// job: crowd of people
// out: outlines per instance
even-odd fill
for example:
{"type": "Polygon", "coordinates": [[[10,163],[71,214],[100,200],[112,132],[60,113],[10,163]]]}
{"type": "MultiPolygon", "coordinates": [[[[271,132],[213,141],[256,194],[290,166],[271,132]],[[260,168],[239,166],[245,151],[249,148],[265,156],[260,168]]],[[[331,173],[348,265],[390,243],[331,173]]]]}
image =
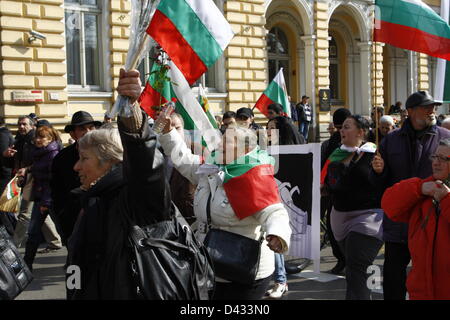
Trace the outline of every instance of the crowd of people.
{"type": "MultiPolygon", "coordinates": [[[[288,212],[281,201],[272,171],[267,173],[275,161],[258,143],[263,131],[268,145],[295,145],[308,143],[313,112],[307,95],[297,104],[291,102],[291,116],[287,116],[279,104],[270,104],[266,126],[256,124],[253,109],[245,108],[227,112],[217,119],[223,139],[214,152],[206,154],[203,146],[196,146],[185,138],[183,118],[177,112],[167,117],[161,135],[154,134],[147,116],[137,104],[141,88],[138,71],[121,72],[117,93],[131,97],[131,117],[118,117],[116,124],[107,113],[103,122],[95,121],[87,111],[75,112],[63,131],[71,136],[71,143],[64,147],[58,131],[47,121],[32,114],[18,118],[18,131],[15,139],[0,117],[0,151],[2,156],[0,186],[2,192],[12,177],[17,176],[22,192],[18,213],[7,216],[14,229],[13,238],[16,245],[25,247],[24,261],[32,272],[35,256],[68,247],[67,265],[78,265],[82,271],[81,287],[67,290],[67,299],[138,299],[129,260],[131,256],[127,242],[128,230],[120,216],[132,217],[141,227],[172,219],[174,203],[202,243],[211,227],[257,240],[263,235],[254,283],[247,284],[216,277],[212,299],[256,300],[265,297],[280,299],[288,290],[284,256],[289,249],[291,232],[288,212]],[[240,159],[258,159],[260,167],[267,167],[264,174],[240,159]],[[260,180],[247,177],[250,171],[260,180]],[[264,181],[264,187],[254,181],[264,181]],[[44,242],[46,247],[37,251],[44,242]]],[[[448,242],[450,231],[450,131],[446,128],[450,120],[442,119],[437,124],[436,107],[441,104],[426,92],[418,91],[407,99],[404,110],[398,102],[386,116],[382,107],[374,107],[370,118],[352,114],[345,107],[336,110],[328,127],[329,139],[322,142],[321,167],[321,218],[326,221],[328,237],[337,263],[330,273],[346,275],[346,299],[371,299],[371,289],[367,286],[368,270],[384,245],[383,290],[385,299],[404,300],[408,292],[410,299],[450,299],[448,242]],[[407,274],[407,268],[412,259],[412,270],[407,274]]]]}

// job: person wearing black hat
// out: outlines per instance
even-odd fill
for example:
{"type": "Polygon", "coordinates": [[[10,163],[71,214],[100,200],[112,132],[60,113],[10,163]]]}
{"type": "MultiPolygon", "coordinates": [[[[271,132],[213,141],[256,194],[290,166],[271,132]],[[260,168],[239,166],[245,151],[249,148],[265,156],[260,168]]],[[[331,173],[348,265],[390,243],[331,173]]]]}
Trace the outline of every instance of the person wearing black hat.
{"type": "Polygon", "coordinates": [[[313,113],[312,106],[307,102],[309,101],[309,97],[305,95],[304,95],[301,102],[297,104],[297,113],[300,133],[303,135],[306,141],[308,140],[308,135],[310,123],[312,122],[312,111],[313,113]]]}
{"type": "Polygon", "coordinates": [[[64,148],[54,159],[52,166],[52,176],[50,184],[53,203],[52,212],[52,218],[55,222],[57,229],[61,236],[64,246],[67,242],[67,239],[71,234],[78,214],[77,205],[73,203],[70,191],[80,186],[78,174],[73,169],[75,164],[79,159],[78,148],[77,141],[83,137],[89,131],[94,130],[103,124],[99,121],[95,121],[89,112],[79,111],[74,113],[70,124],[66,125],[64,131],[70,135],[76,142],[64,148]]]}
{"type": "Polygon", "coordinates": [[[241,126],[252,129],[257,131],[257,130],[261,129],[261,126],[255,123],[254,120],[254,115],[253,111],[249,108],[243,108],[237,109],[236,116],[236,122],[241,126]]]}
{"type": "MultiPolygon", "coordinates": [[[[418,91],[409,96],[405,104],[408,111],[408,117],[401,128],[394,130],[384,137],[379,146],[379,155],[375,156],[372,165],[373,169],[371,176],[374,183],[384,190],[402,180],[416,177],[424,179],[432,175],[432,166],[430,158],[437,148],[440,140],[450,137],[450,130],[436,126],[436,107],[443,103],[435,100],[427,91],[418,91]]],[[[410,253],[408,249],[408,229],[407,224],[394,222],[385,215],[383,222],[385,249],[385,258],[383,272],[383,288],[385,300],[406,300],[406,285],[407,267],[410,261],[410,253]]]]}

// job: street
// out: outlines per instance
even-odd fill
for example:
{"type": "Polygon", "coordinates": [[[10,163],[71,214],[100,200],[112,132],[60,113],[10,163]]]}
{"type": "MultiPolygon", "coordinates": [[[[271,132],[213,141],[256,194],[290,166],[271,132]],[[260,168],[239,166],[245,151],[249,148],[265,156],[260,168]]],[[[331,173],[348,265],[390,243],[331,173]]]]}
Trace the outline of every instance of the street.
{"type": "MultiPolygon", "coordinates": [[[[65,299],[66,295],[65,288],[65,277],[63,267],[65,262],[67,251],[64,249],[51,253],[37,255],[34,265],[34,274],[35,278],[29,286],[15,300],[58,300],[65,299]]],[[[293,275],[288,275],[288,282],[289,290],[282,300],[344,300],[346,286],[344,277],[337,277],[325,273],[321,274],[324,277],[334,278],[334,280],[324,282],[302,278],[311,273],[312,266],[311,266],[301,273],[293,275]]],[[[331,247],[325,247],[321,253],[321,272],[329,271],[335,265],[336,261],[331,252],[331,247]]],[[[381,267],[383,263],[383,247],[374,263],[381,267]]],[[[377,291],[373,295],[373,300],[383,300],[382,294],[377,291]]],[[[22,255],[25,249],[20,249],[22,255]]]]}

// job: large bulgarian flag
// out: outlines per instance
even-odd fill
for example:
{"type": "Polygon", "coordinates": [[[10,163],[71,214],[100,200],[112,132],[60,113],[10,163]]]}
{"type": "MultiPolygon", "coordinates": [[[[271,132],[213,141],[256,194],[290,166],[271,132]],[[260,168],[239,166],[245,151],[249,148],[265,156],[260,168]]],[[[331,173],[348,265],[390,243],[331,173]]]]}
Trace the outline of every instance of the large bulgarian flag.
{"type": "MultiPolygon", "coordinates": [[[[435,83],[435,91],[433,95],[436,100],[441,101],[445,103],[450,103],[450,61],[442,59],[438,59],[437,63],[437,67],[435,83]]],[[[442,0],[441,3],[441,16],[444,21],[448,23],[449,22],[450,8],[450,1],[446,1],[442,0]]]]}
{"type": "Polygon", "coordinates": [[[176,99],[176,112],[180,114],[184,121],[184,128],[187,130],[198,130],[202,137],[206,146],[210,151],[214,150],[217,145],[221,140],[221,136],[219,132],[211,123],[208,117],[193,93],[184,76],[173,62],[170,60],[168,65],[169,69],[167,75],[171,81],[165,81],[162,89],[156,90],[154,85],[155,77],[154,69],[163,67],[155,63],[153,67],[147,83],[139,99],[140,106],[146,113],[153,117],[155,116],[155,107],[159,107],[163,103],[176,99]]]}
{"type": "Polygon", "coordinates": [[[224,189],[231,206],[239,219],[243,219],[252,215],[272,204],[281,203],[279,196],[278,189],[274,176],[274,169],[275,159],[265,151],[256,147],[252,151],[229,164],[221,166],[222,160],[215,151],[208,158],[207,163],[218,165],[222,167],[225,174],[223,184],[224,189]]]}
{"type": "Polygon", "coordinates": [[[397,47],[423,53],[450,61],[450,28],[447,22],[445,21],[425,3],[419,0],[375,0],[376,10],[374,36],[374,41],[387,43],[397,47]]]}
{"type": "Polygon", "coordinates": [[[147,30],[147,32],[168,54],[184,75],[190,85],[191,85],[209,68],[214,65],[217,60],[223,53],[234,35],[231,27],[212,0],[161,0],[147,30]]]}
{"type": "Polygon", "coordinates": [[[291,111],[284,77],[283,73],[283,69],[282,67],[278,73],[258,100],[255,105],[267,118],[268,116],[268,106],[274,103],[278,103],[283,106],[283,110],[290,118],[291,114],[291,111]]]}

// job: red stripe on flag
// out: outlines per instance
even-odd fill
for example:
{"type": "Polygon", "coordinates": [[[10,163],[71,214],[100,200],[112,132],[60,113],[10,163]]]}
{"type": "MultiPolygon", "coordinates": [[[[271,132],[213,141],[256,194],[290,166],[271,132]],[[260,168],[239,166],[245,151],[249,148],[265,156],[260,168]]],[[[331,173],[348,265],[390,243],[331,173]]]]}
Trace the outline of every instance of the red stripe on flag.
{"type": "Polygon", "coordinates": [[[263,93],[254,106],[258,109],[267,117],[268,117],[268,107],[269,105],[274,103],[275,102],[270,99],[263,93]]]}
{"type": "Polygon", "coordinates": [[[272,204],[281,203],[276,182],[273,175],[273,171],[274,169],[272,165],[260,165],[251,169],[244,174],[231,179],[223,185],[229,201],[236,215],[239,219],[243,219],[252,215],[272,204]]]}
{"type": "Polygon", "coordinates": [[[450,39],[436,36],[411,27],[405,26],[384,21],[375,20],[377,21],[375,23],[380,25],[380,28],[374,30],[374,41],[387,43],[397,47],[419,52],[429,55],[441,58],[446,60],[450,60],[450,39]]]}
{"type": "Polygon", "coordinates": [[[147,82],[145,87],[139,98],[138,102],[139,102],[141,107],[148,115],[154,119],[156,119],[156,111],[151,107],[159,106],[167,102],[167,100],[147,82]]]}
{"type": "Polygon", "coordinates": [[[153,18],[147,30],[147,32],[166,52],[183,74],[190,85],[191,85],[203,74],[207,71],[207,67],[184,38],[170,19],[165,16],[161,11],[157,10],[156,11],[153,18]]]}
{"type": "Polygon", "coordinates": [[[320,184],[324,184],[325,183],[325,179],[327,175],[327,171],[330,163],[332,162],[328,159],[325,163],[321,171],[320,182],[320,184]]]}

